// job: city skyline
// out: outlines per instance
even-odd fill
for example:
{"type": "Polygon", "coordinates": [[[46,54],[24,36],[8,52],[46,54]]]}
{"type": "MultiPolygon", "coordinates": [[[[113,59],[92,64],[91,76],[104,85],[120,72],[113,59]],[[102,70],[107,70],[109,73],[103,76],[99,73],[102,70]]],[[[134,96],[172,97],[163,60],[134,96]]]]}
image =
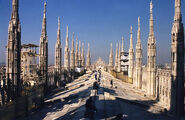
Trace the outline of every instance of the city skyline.
{"type": "MultiPolygon", "coordinates": [[[[61,18],[62,50],[63,56],[65,47],[66,29],[67,25],[69,25],[69,44],[71,50],[72,33],[75,32],[75,39],[77,35],[80,40],[85,43],[85,50],[87,50],[87,45],[89,41],[91,46],[91,50],[92,62],[101,57],[108,63],[110,44],[112,41],[113,45],[113,53],[115,57],[115,51],[116,43],[120,41],[122,36],[124,37],[124,48],[128,53],[129,43],[129,39],[130,25],[134,26],[133,27],[133,40],[134,52],[135,48],[137,39],[137,17],[140,16],[141,20],[141,41],[143,48],[143,63],[146,64],[146,56],[147,44],[149,29],[149,7],[150,0],[146,1],[141,1],[137,2],[136,0],[128,1],[118,1],[114,2],[106,1],[107,4],[104,7],[105,2],[101,1],[86,2],[82,0],[80,3],[75,1],[71,2],[65,1],[56,1],[58,2],[47,1],[47,29],[49,46],[49,64],[54,64],[54,57],[55,45],[57,38],[58,16],[62,17],[61,18]],[[133,4],[133,9],[129,9],[133,4]],[[129,12],[129,14],[125,13],[129,12]]],[[[154,8],[153,12],[154,16],[154,30],[156,38],[157,46],[157,64],[161,64],[170,63],[171,53],[170,54],[171,46],[171,29],[173,20],[174,8],[174,2],[173,0],[166,6],[165,2],[169,2],[166,0],[160,2],[153,0],[154,8]]],[[[39,42],[41,31],[43,12],[43,1],[38,1],[34,0],[30,1],[23,1],[21,0],[19,5],[20,19],[22,31],[22,38],[21,40],[22,44],[27,43],[33,43],[39,45],[39,42]],[[37,16],[34,20],[34,22],[32,18],[37,16]],[[30,6],[31,2],[33,7],[30,6]]],[[[6,59],[5,54],[8,36],[8,22],[11,16],[11,1],[4,1],[0,0],[0,10],[1,8],[0,15],[4,17],[0,21],[0,39],[1,43],[0,48],[0,63],[5,62],[6,59]]],[[[184,15],[185,8],[183,7],[185,3],[183,0],[182,2],[182,22],[185,23],[184,15]]]]}

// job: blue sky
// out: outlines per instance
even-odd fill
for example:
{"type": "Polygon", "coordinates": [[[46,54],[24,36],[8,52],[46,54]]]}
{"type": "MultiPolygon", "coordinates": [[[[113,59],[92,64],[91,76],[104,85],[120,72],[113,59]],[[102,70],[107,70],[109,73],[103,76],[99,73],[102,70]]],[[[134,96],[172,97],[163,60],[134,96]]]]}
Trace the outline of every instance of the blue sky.
{"type": "MultiPolygon", "coordinates": [[[[149,30],[149,6],[150,0],[47,0],[47,28],[49,44],[49,64],[54,64],[54,54],[55,44],[57,36],[57,22],[58,16],[63,17],[61,22],[62,32],[62,47],[64,48],[65,44],[66,28],[67,24],[69,27],[69,32],[70,46],[71,44],[72,32],[75,32],[75,36],[78,36],[79,40],[84,41],[86,49],[89,41],[91,48],[91,53],[92,61],[96,60],[99,56],[103,58],[108,63],[110,45],[111,41],[113,43],[114,51],[115,52],[116,41],[117,42],[121,41],[121,37],[124,36],[124,47],[125,51],[128,51],[129,45],[129,31],[131,24],[133,27],[133,38],[134,48],[136,43],[137,37],[137,19],[139,15],[141,19],[141,40],[142,40],[144,63],[146,63],[146,58],[147,42],[149,30]]],[[[153,0],[154,7],[153,11],[154,19],[154,28],[157,45],[157,63],[159,64],[170,63],[170,46],[171,40],[170,36],[171,30],[174,14],[174,0],[153,0]]],[[[41,32],[42,19],[43,15],[44,0],[19,0],[19,12],[22,29],[22,43],[34,43],[39,45],[39,43],[41,32]]],[[[7,43],[8,35],[8,25],[11,15],[11,0],[0,0],[0,63],[5,61],[5,51],[6,51],[5,47],[7,43]]],[[[185,1],[182,0],[182,9],[183,23],[185,23],[185,1]]]]}

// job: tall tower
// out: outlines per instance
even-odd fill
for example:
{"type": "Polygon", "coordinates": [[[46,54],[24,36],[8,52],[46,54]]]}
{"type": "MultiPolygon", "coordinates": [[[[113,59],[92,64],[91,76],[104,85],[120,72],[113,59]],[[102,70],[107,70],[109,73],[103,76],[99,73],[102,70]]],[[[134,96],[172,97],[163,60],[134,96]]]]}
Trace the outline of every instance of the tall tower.
{"type": "Polygon", "coordinates": [[[124,52],[124,46],[123,41],[124,39],[122,35],[122,45],[121,52],[124,52]]]}
{"type": "Polygon", "coordinates": [[[114,68],[117,72],[118,64],[118,44],[116,44],[116,51],[115,60],[115,64],[114,68]]]}
{"type": "Polygon", "coordinates": [[[42,26],[42,31],[40,39],[40,49],[39,53],[40,51],[39,55],[40,53],[39,60],[40,76],[43,82],[44,84],[45,82],[45,92],[44,90],[45,94],[47,92],[48,82],[48,39],[46,27],[46,1],[44,4],[44,12],[42,26]]]}
{"type": "Polygon", "coordinates": [[[82,67],[85,67],[85,62],[84,49],[84,43],[82,43],[82,52],[81,57],[82,63],[81,61],[82,67]]]}
{"type": "Polygon", "coordinates": [[[138,17],[138,30],[137,37],[136,52],[136,71],[134,72],[136,72],[135,76],[136,74],[135,81],[136,84],[135,84],[137,88],[141,89],[142,85],[142,49],[141,40],[140,25],[140,17],[138,17]]]}
{"type": "Polygon", "coordinates": [[[110,45],[110,49],[109,62],[109,67],[111,71],[113,68],[113,55],[112,42],[110,45]]]}
{"type": "Polygon", "coordinates": [[[128,72],[129,82],[133,83],[133,78],[134,64],[134,55],[133,42],[133,36],[132,31],[132,27],[131,25],[130,32],[130,42],[129,55],[129,67],[128,72]]]}
{"type": "Polygon", "coordinates": [[[58,19],[58,25],[57,36],[57,40],[55,48],[55,72],[56,78],[55,76],[56,80],[56,83],[55,81],[57,87],[59,85],[58,82],[61,78],[60,75],[61,77],[61,73],[62,59],[62,50],[61,41],[61,37],[60,22],[60,16],[58,19]]]}
{"type": "Polygon", "coordinates": [[[69,38],[68,31],[68,27],[67,25],[66,38],[66,43],[65,47],[64,60],[64,68],[65,70],[69,70],[70,64],[69,58],[70,60],[69,55],[69,38]]]}
{"type": "Polygon", "coordinates": [[[87,58],[86,65],[87,69],[89,69],[91,65],[91,61],[90,52],[90,44],[88,42],[88,47],[87,58]]]}
{"type": "Polygon", "coordinates": [[[181,8],[181,0],[175,0],[175,12],[174,21],[171,33],[171,59],[172,71],[171,94],[171,112],[175,113],[178,116],[182,116],[184,112],[184,29],[182,21],[181,8]]]}
{"type": "Polygon", "coordinates": [[[21,27],[19,19],[19,15],[18,11],[19,7],[18,8],[19,1],[17,0],[12,0],[12,12],[11,19],[9,23],[8,32],[8,36],[7,53],[7,67],[6,71],[7,77],[8,91],[7,96],[8,94],[8,102],[10,99],[14,99],[17,98],[15,97],[20,95],[21,87],[20,72],[21,74],[21,27]]]}
{"type": "Polygon", "coordinates": [[[79,41],[79,45],[78,56],[78,67],[81,67],[82,63],[81,65],[81,41],[79,41]]]}
{"type": "Polygon", "coordinates": [[[149,96],[155,97],[156,93],[156,42],[154,34],[154,30],[153,17],[153,5],[151,0],[150,5],[150,29],[148,41],[147,60],[147,75],[148,73],[147,78],[148,76],[147,81],[148,79],[147,86],[148,86],[147,89],[148,87],[147,91],[149,96]]]}
{"type": "Polygon", "coordinates": [[[78,67],[78,37],[76,37],[76,44],[75,57],[75,67],[78,67]]]}
{"type": "Polygon", "coordinates": [[[121,58],[121,43],[119,41],[119,46],[118,59],[118,67],[117,71],[120,72],[121,70],[121,60],[120,62],[121,58]]]}
{"type": "Polygon", "coordinates": [[[70,59],[70,68],[73,69],[75,68],[75,59],[74,46],[74,33],[73,31],[72,42],[71,52],[70,59]]]}

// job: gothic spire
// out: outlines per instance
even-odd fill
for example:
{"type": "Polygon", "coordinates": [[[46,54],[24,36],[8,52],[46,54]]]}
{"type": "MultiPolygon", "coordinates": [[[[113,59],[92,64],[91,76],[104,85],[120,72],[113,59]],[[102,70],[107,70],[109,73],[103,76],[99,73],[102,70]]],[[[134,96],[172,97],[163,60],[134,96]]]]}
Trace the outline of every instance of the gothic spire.
{"type": "Polygon", "coordinates": [[[110,45],[110,50],[109,61],[109,65],[111,71],[114,63],[113,62],[113,55],[112,42],[110,45]]]}
{"type": "Polygon", "coordinates": [[[58,17],[58,25],[57,38],[57,43],[60,44],[61,42],[61,36],[60,23],[60,17],[58,17]]]}
{"type": "Polygon", "coordinates": [[[82,59],[82,63],[81,63],[83,67],[85,66],[85,62],[84,49],[84,43],[82,43],[82,52],[81,59],[82,57],[81,61],[82,59]]]}
{"type": "Polygon", "coordinates": [[[181,0],[175,0],[175,13],[174,20],[177,21],[182,21],[181,8],[181,0]]]}
{"type": "Polygon", "coordinates": [[[72,45],[71,52],[74,53],[74,33],[73,31],[72,41],[72,45]]]}
{"type": "Polygon", "coordinates": [[[115,70],[117,70],[118,64],[118,42],[116,45],[116,49],[115,62],[115,70]]]}
{"type": "Polygon", "coordinates": [[[132,27],[131,25],[130,32],[130,49],[133,49],[133,35],[132,31],[132,27]]]}
{"type": "Polygon", "coordinates": [[[87,56],[89,59],[90,55],[90,44],[88,42],[88,49],[87,56]]]}
{"type": "Polygon", "coordinates": [[[123,41],[124,39],[122,35],[122,45],[121,52],[124,52],[124,46],[123,41]]]}
{"type": "Polygon", "coordinates": [[[138,44],[141,43],[141,38],[140,25],[140,17],[138,17],[138,30],[137,39],[138,37],[137,42],[138,44]]]}
{"type": "Polygon", "coordinates": [[[44,7],[44,12],[42,26],[42,36],[45,37],[47,36],[46,27],[46,2],[45,0],[44,7]]]}
{"type": "Polygon", "coordinates": [[[76,44],[75,57],[75,67],[78,67],[78,37],[76,37],[76,44]]]}
{"type": "Polygon", "coordinates": [[[113,57],[113,54],[112,43],[110,45],[110,57],[113,57]]]}
{"type": "Polygon", "coordinates": [[[16,0],[12,0],[12,14],[11,19],[19,19],[18,10],[18,2],[20,1],[16,0]]]}
{"type": "Polygon", "coordinates": [[[76,51],[74,52],[78,53],[78,37],[76,37],[76,51]]]}
{"type": "Polygon", "coordinates": [[[20,1],[16,0],[12,0],[12,19],[19,19],[18,10],[18,2],[20,1]]]}
{"type": "Polygon", "coordinates": [[[87,56],[87,60],[86,67],[88,67],[89,68],[91,63],[90,56],[90,44],[88,42],[88,49],[87,56]]]}
{"type": "Polygon", "coordinates": [[[67,25],[66,36],[66,48],[70,47],[69,46],[69,38],[68,29],[69,29],[67,25]]]}
{"type": "Polygon", "coordinates": [[[150,5],[150,33],[149,34],[150,36],[154,36],[154,29],[153,16],[153,4],[151,0],[150,5]]]}

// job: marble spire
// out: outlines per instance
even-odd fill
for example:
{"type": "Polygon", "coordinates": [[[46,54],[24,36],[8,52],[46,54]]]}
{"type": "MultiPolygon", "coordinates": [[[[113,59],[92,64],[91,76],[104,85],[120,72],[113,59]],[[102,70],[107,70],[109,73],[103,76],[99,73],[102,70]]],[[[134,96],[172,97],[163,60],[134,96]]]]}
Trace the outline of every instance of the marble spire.
{"type": "Polygon", "coordinates": [[[74,45],[74,33],[73,31],[72,42],[71,50],[70,61],[70,68],[73,69],[75,68],[75,58],[74,45]]]}
{"type": "Polygon", "coordinates": [[[40,39],[40,49],[39,53],[40,51],[39,55],[40,53],[39,59],[39,63],[40,75],[42,80],[45,84],[45,93],[47,93],[48,81],[48,39],[46,27],[46,1],[44,4],[44,12],[42,24],[42,31],[40,39]]]}
{"type": "Polygon", "coordinates": [[[57,37],[57,41],[55,47],[55,86],[59,86],[59,83],[61,79],[61,74],[62,60],[62,50],[61,41],[61,37],[60,22],[60,17],[58,17],[58,24],[57,37]]]}
{"type": "Polygon", "coordinates": [[[114,68],[117,72],[118,64],[118,42],[116,45],[116,50],[115,59],[115,63],[114,68]]]}
{"type": "Polygon", "coordinates": [[[19,7],[18,8],[19,1],[17,0],[12,0],[12,14],[11,19],[9,23],[8,31],[8,35],[7,52],[7,59],[6,68],[7,66],[6,72],[7,86],[8,84],[7,89],[7,93],[8,101],[9,101],[16,98],[16,96],[19,96],[21,91],[21,81],[20,77],[21,69],[21,27],[19,19],[19,15],[18,11],[19,7]]]}
{"type": "Polygon", "coordinates": [[[124,52],[124,45],[123,41],[124,39],[122,35],[122,43],[121,52],[124,52]]]}
{"type": "Polygon", "coordinates": [[[132,27],[131,25],[130,32],[130,42],[129,55],[129,65],[128,72],[129,82],[133,83],[133,79],[134,65],[134,55],[133,42],[133,38],[132,27]]]}
{"type": "Polygon", "coordinates": [[[76,44],[75,57],[75,67],[78,67],[78,37],[76,37],[76,44]]]}
{"type": "Polygon", "coordinates": [[[82,52],[81,56],[82,60],[81,58],[82,62],[81,63],[83,68],[84,66],[85,68],[85,62],[84,49],[84,43],[82,43],[82,52]]]}
{"type": "Polygon", "coordinates": [[[136,71],[135,76],[135,84],[136,88],[137,88],[141,89],[142,87],[142,50],[141,39],[140,24],[140,17],[138,17],[138,30],[137,37],[136,52],[136,68],[135,73],[136,71]]]}
{"type": "Polygon", "coordinates": [[[91,65],[91,61],[90,50],[90,44],[88,42],[88,49],[87,56],[86,67],[89,69],[91,65]]]}
{"type": "Polygon", "coordinates": [[[121,43],[119,42],[118,57],[118,67],[117,71],[120,72],[121,70],[121,60],[120,62],[121,58],[121,43]]]}
{"type": "Polygon", "coordinates": [[[109,65],[111,71],[113,68],[113,55],[112,42],[110,45],[110,50],[109,61],[109,65]]]}
{"type": "Polygon", "coordinates": [[[81,67],[82,66],[81,61],[82,61],[81,56],[81,41],[79,39],[79,44],[78,57],[78,66],[81,67]]]}
{"type": "Polygon", "coordinates": [[[70,61],[69,58],[70,60],[69,53],[70,55],[69,50],[69,38],[68,29],[69,29],[67,25],[66,36],[66,43],[65,47],[64,60],[64,68],[65,70],[69,70],[70,65],[70,61]]]}
{"type": "Polygon", "coordinates": [[[148,87],[147,88],[148,96],[155,97],[156,97],[156,42],[154,34],[154,30],[153,15],[153,5],[151,0],[150,5],[150,27],[149,27],[150,29],[148,41],[147,60],[147,75],[148,73],[147,78],[148,76],[147,81],[148,79],[147,85],[148,87]]]}
{"type": "Polygon", "coordinates": [[[184,64],[184,27],[182,22],[181,5],[181,0],[175,0],[175,12],[173,25],[171,33],[171,63],[172,67],[171,68],[172,72],[171,79],[172,77],[171,88],[171,98],[170,111],[174,114],[179,117],[182,117],[184,113],[184,66],[183,68],[184,64]]]}

